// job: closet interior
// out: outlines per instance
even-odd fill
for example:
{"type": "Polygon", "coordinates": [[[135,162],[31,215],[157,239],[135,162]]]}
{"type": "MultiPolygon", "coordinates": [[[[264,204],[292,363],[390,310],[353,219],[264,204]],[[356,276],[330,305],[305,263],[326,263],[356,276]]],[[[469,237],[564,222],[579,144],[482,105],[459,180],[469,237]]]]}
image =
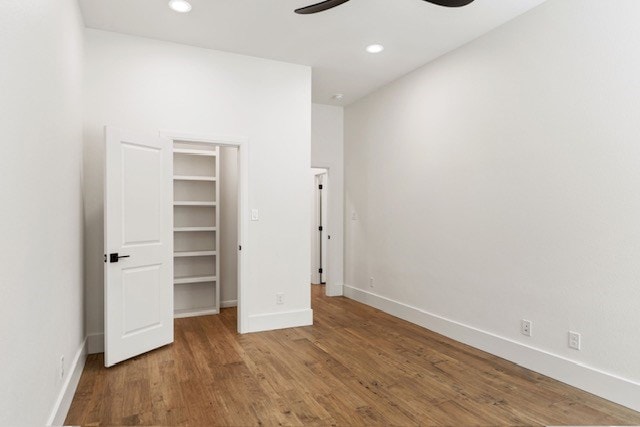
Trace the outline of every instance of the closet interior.
{"type": "Polygon", "coordinates": [[[174,317],[187,317],[219,313],[220,307],[220,208],[220,148],[209,144],[175,141],[173,151],[174,187],[174,317]]]}

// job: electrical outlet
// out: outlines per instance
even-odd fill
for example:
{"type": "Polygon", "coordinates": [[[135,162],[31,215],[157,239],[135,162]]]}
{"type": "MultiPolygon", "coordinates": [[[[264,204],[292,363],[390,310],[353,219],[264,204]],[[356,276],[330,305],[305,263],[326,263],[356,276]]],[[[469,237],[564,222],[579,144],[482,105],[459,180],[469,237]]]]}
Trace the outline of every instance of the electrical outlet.
{"type": "Polygon", "coordinates": [[[521,333],[526,336],[532,336],[532,322],[528,320],[522,318],[521,323],[521,333]]]}
{"type": "Polygon", "coordinates": [[[282,293],[277,293],[276,296],[276,304],[281,305],[285,304],[284,303],[284,294],[282,293]]]}
{"type": "Polygon", "coordinates": [[[569,331],[568,336],[568,344],[570,348],[577,350],[581,350],[581,334],[580,334],[576,332],[569,331]]]}
{"type": "Polygon", "coordinates": [[[62,379],[64,378],[65,370],[64,356],[63,354],[60,358],[59,374],[59,378],[62,379]]]}
{"type": "Polygon", "coordinates": [[[369,284],[372,289],[374,286],[374,278],[372,277],[370,277],[369,284]]]}

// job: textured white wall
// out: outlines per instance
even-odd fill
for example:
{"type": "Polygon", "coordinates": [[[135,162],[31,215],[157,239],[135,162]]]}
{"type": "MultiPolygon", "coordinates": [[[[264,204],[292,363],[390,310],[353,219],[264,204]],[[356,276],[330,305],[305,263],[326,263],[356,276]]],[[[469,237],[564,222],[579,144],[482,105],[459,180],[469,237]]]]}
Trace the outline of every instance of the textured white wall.
{"type": "MultiPolygon", "coordinates": [[[[85,112],[86,232],[88,333],[101,333],[103,329],[103,235],[103,125],[109,125],[154,133],[161,129],[200,134],[243,136],[250,140],[249,166],[249,207],[260,209],[260,221],[250,222],[248,235],[242,243],[250,274],[242,278],[248,297],[242,304],[248,316],[276,313],[291,313],[310,317],[310,293],[308,282],[310,244],[308,230],[310,211],[308,201],[308,171],[310,167],[311,107],[311,73],[308,67],[289,64],[165,42],[87,29],[85,34],[86,44],[85,112]],[[276,305],[276,295],[280,292],[285,294],[285,305],[276,305]]],[[[259,318],[252,325],[260,327],[259,318]]]]}
{"type": "Polygon", "coordinates": [[[311,163],[313,167],[329,168],[328,224],[328,231],[324,236],[330,235],[331,239],[324,242],[328,244],[327,267],[329,272],[325,279],[327,283],[327,295],[342,295],[342,287],[344,283],[344,111],[342,107],[338,107],[319,104],[312,104],[312,124],[311,163]]]}
{"type": "Polygon", "coordinates": [[[538,8],[360,100],[346,109],[346,283],[449,319],[640,383],[640,341],[636,327],[640,320],[640,83],[640,1],[550,0],[538,8]],[[582,333],[583,349],[579,352],[568,348],[567,333],[570,329],[582,333]],[[533,337],[522,336],[519,330],[522,317],[533,321],[533,337]],[[354,211],[359,220],[350,220],[354,211]]]}
{"type": "Polygon", "coordinates": [[[82,211],[81,163],[82,155],[82,20],[75,0],[3,0],[0,4],[0,131],[2,135],[2,153],[0,159],[0,269],[2,276],[0,289],[0,425],[45,425],[64,383],[59,377],[60,357],[64,354],[66,377],[84,338],[83,320],[82,211]]]}

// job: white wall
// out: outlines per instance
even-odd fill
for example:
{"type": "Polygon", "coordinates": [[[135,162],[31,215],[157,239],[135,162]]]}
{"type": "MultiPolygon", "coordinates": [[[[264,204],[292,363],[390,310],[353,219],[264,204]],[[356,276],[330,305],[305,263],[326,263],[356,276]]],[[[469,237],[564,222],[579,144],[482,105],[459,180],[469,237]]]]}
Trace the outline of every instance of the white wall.
{"type": "MultiPolygon", "coordinates": [[[[485,336],[485,348],[497,352],[488,342],[491,336],[518,350],[513,358],[532,353],[581,364],[577,376],[562,380],[583,385],[586,377],[604,371],[614,383],[595,385],[591,390],[640,409],[640,342],[636,326],[640,321],[640,142],[640,86],[637,79],[640,74],[640,2],[633,0],[606,1],[596,0],[551,0],[519,18],[362,99],[346,109],[346,279],[350,295],[430,319],[443,330],[466,327],[457,337],[485,336]],[[581,332],[584,346],[580,352],[568,348],[568,330],[581,332]],[[533,337],[524,337],[519,330],[521,318],[533,320],[533,337]],[[634,393],[619,393],[626,383],[634,393]],[[351,221],[352,211],[360,219],[351,221]]],[[[552,367],[541,362],[539,369],[553,372],[552,367]]]]}
{"type": "Polygon", "coordinates": [[[326,234],[331,236],[331,240],[325,240],[328,244],[327,249],[328,253],[327,266],[329,273],[326,278],[327,285],[326,290],[328,295],[333,296],[342,295],[344,280],[344,131],[344,112],[342,107],[338,107],[319,104],[312,104],[312,124],[311,163],[313,167],[329,168],[329,184],[330,188],[328,200],[328,230],[326,234]]]}
{"type": "Polygon", "coordinates": [[[220,271],[218,275],[220,279],[220,289],[221,303],[223,307],[233,306],[237,298],[238,274],[238,184],[238,149],[233,147],[220,147],[220,207],[220,219],[221,223],[218,231],[220,235],[220,271]]]}
{"type": "Polygon", "coordinates": [[[242,243],[245,258],[250,272],[243,280],[248,299],[242,303],[248,317],[247,331],[311,323],[309,279],[309,235],[308,172],[310,165],[311,73],[308,67],[294,65],[193,47],[87,29],[86,34],[85,119],[85,153],[86,187],[88,327],[89,333],[100,334],[103,330],[103,238],[102,234],[103,208],[102,174],[103,168],[103,125],[109,125],[154,133],[161,129],[201,134],[244,136],[250,140],[249,169],[249,208],[260,209],[260,221],[250,223],[248,235],[242,243]],[[276,295],[279,291],[285,294],[285,305],[276,305],[276,295]]]}
{"type": "Polygon", "coordinates": [[[47,423],[71,370],[72,362],[83,346],[82,194],[81,189],[82,127],[81,97],[82,83],[82,20],[75,0],[3,0],[0,4],[0,130],[2,136],[2,154],[0,158],[0,277],[0,425],[43,425],[47,423]],[[59,378],[60,358],[64,355],[65,379],[59,378]]]}

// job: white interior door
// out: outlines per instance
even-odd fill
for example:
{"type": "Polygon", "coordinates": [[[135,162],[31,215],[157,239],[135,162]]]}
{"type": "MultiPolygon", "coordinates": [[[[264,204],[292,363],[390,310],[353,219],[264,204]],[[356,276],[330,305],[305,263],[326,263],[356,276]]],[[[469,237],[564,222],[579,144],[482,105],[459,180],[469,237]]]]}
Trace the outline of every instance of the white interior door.
{"type": "Polygon", "coordinates": [[[173,342],[173,179],[172,144],[168,139],[107,127],[105,133],[106,144],[105,187],[105,366],[112,366],[121,361],[173,342]]]}

